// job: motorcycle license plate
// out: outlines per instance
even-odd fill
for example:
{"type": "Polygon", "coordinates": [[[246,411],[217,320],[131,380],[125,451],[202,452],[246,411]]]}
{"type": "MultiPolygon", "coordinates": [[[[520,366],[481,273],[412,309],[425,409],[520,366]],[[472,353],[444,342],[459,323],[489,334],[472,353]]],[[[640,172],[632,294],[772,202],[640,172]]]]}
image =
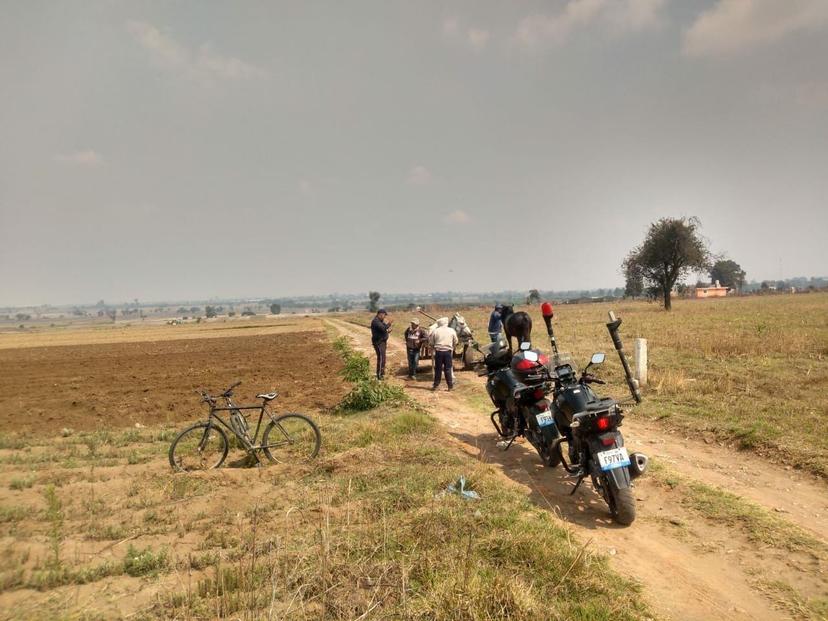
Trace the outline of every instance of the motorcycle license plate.
{"type": "Polygon", "coordinates": [[[548,413],[542,413],[536,415],[537,423],[539,427],[543,427],[551,425],[555,422],[554,421],[552,414],[548,413]]]}
{"type": "Polygon", "coordinates": [[[630,460],[626,447],[621,447],[598,453],[597,454],[601,470],[605,471],[621,467],[630,465],[630,460]]]}

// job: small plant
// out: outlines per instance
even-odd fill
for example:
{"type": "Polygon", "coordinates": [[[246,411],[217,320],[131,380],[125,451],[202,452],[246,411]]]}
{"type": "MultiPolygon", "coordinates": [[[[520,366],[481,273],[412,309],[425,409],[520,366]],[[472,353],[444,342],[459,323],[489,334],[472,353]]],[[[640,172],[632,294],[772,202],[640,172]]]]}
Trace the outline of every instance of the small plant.
{"type": "Polygon", "coordinates": [[[48,485],[44,492],[47,505],[45,518],[50,523],[49,534],[49,543],[52,554],[52,558],[49,565],[53,568],[60,568],[60,548],[63,537],[63,517],[62,504],[55,491],[54,485],[48,485]]]}
{"type": "Polygon", "coordinates": [[[35,477],[30,476],[23,478],[15,478],[11,480],[9,485],[10,489],[19,491],[25,489],[31,488],[33,486],[35,481],[35,477]]]}
{"type": "Polygon", "coordinates": [[[135,577],[155,575],[168,566],[168,559],[166,551],[162,550],[155,552],[149,547],[143,550],[140,550],[130,545],[125,556],[123,564],[124,572],[128,575],[135,577]]]}

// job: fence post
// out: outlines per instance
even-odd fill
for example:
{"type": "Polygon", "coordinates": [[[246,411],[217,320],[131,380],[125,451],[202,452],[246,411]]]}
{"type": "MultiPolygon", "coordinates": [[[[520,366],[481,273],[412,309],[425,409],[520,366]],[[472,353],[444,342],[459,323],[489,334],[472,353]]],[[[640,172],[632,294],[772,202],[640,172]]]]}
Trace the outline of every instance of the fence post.
{"type": "Polygon", "coordinates": [[[640,387],[643,387],[647,385],[647,368],[648,364],[647,359],[647,340],[643,338],[636,338],[634,342],[634,357],[635,361],[634,376],[637,380],[640,387]]]}

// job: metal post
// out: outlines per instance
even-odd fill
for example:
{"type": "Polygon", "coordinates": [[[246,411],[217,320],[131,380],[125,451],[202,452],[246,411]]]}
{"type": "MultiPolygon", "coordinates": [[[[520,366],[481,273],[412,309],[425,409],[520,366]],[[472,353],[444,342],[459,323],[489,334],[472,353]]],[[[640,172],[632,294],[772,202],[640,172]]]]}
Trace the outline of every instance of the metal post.
{"type": "Polygon", "coordinates": [[[608,311],[610,322],[606,324],[613,342],[614,346],[618,353],[624,372],[630,392],[637,404],[641,402],[641,394],[636,380],[633,378],[626,355],[624,351],[622,342],[618,333],[618,330],[622,322],[621,319],[616,317],[613,311],[608,311]]]}
{"type": "Polygon", "coordinates": [[[637,380],[640,387],[646,386],[648,381],[647,373],[648,369],[647,350],[647,340],[642,338],[636,338],[634,342],[635,372],[635,377],[637,380]]]}

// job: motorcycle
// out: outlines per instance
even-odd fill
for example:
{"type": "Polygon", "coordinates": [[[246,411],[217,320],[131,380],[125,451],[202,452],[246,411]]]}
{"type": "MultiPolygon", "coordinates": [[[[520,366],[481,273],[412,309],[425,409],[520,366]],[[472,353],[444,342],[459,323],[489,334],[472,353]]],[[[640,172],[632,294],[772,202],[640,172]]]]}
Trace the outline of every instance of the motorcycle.
{"type": "MultiPolygon", "coordinates": [[[[554,383],[551,413],[560,434],[553,447],[566,471],[578,479],[571,493],[575,493],[585,479],[590,478],[593,486],[608,504],[613,520],[622,525],[629,525],[634,521],[636,513],[635,500],[632,491],[632,481],[644,473],[649,459],[642,453],[628,453],[620,428],[624,415],[619,403],[611,397],[599,397],[590,386],[607,383],[588,372],[591,367],[602,364],[606,358],[605,353],[595,353],[579,376],[570,360],[559,352],[552,326],[553,310],[551,304],[543,303],[542,312],[553,352],[551,371],[554,383]],[[569,463],[563,456],[561,445],[567,442],[569,463]]],[[[641,396],[631,374],[618,331],[622,321],[611,314],[607,327],[620,358],[633,399],[639,404],[641,396]]]]}
{"type": "Polygon", "coordinates": [[[556,443],[560,435],[550,409],[551,403],[547,396],[553,390],[553,380],[548,367],[548,357],[539,351],[532,348],[530,343],[525,341],[521,343],[519,352],[512,356],[506,342],[502,339],[495,343],[478,349],[484,356],[484,368],[478,374],[487,376],[486,391],[496,408],[491,414],[492,424],[505,443],[503,450],[507,450],[518,437],[524,436],[535,449],[546,466],[555,468],[561,461],[560,452],[556,443]]]}

